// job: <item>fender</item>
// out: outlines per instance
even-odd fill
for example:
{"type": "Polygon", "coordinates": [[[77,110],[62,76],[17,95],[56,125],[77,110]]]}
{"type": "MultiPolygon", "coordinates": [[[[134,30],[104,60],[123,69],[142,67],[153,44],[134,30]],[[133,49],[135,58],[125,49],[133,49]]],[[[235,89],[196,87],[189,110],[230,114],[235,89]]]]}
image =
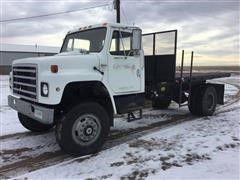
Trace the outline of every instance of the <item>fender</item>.
{"type": "Polygon", "coordinates": [[[59,105],[63,105],[63,107],[65,103],[69,104],[73,103],[74,104],[80,103],[77,101],[94,100],[99,101],[99,103],[103,105],[107,105],[105,101],[106,100],[108,100],[110,106],[106,106],[112,109],[113,113],[116,114],[117,112],[115,103],[114,98],[112,92],[109,91],[109,89],[108,85],[101,81],[97,81],[93,80],[94,81],[78,81],[70,82],[65,86],[59,105]]]}

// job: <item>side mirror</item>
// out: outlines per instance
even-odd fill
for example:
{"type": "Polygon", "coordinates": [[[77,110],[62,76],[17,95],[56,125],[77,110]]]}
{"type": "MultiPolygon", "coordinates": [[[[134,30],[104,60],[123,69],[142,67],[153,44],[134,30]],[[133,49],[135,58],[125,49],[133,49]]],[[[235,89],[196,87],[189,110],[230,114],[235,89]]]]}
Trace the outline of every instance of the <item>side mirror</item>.
{"type": "Polygon", "coordinates": [[[141,43],[142,37],[142,33],[141,29],[133,29],[133,33],[132,44],[132,50],[141,50],[141,43]]]}

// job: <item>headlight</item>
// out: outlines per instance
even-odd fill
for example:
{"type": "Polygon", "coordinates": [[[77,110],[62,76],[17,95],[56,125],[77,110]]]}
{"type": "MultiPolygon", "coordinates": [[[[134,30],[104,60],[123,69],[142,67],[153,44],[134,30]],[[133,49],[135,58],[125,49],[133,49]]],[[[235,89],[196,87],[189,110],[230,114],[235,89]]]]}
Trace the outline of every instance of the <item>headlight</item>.
{"type": "Polygon", "coordinates": [[[49,88],[48,83],[42,82],[41,83],[41,96],[46,97],[48,97],[49,92],[49,88]]]}

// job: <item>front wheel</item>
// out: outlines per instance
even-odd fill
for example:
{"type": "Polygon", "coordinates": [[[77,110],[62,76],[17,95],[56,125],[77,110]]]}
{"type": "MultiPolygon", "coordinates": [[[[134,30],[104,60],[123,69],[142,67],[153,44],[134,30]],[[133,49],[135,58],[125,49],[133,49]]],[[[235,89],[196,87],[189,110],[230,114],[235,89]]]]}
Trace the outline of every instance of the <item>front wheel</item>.
{"type": "Polygon", "coordinates": [[[57,124],[55,131],[56,139],[61,148],[66,152],[72,155],[77,156],[89,154],[97,152],[100,148],[104,142],[109,132],[110,126],[109,116],[106,111],[102,106],[97,103],[93,102],[87,102],[78,105],[71,110],[65,115],[62,118],[57,124]]]}
{"type": "Polygon", "coordinates": [[[48,125],[50,124],[44,124],[37,121],[27,116],[20,113],[18,113],[18,116],[19,120],[24,127],[29,130],[33,132],[43,132],[47,131],[53,127],[53,125],[52,124],[48,125]]]}

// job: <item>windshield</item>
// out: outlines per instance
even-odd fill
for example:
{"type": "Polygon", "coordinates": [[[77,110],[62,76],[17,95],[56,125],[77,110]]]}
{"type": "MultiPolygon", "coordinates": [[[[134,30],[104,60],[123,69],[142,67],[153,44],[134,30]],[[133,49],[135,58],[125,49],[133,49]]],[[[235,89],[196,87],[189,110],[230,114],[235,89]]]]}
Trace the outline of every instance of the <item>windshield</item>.
{"type": "Polygon", "coordinates": [[[62,47],[61,52],[68,52],[73,51],[81,53],[86,52],[84,53],[95,52],[99,52],[103,49],[106,33],[106,29],[104,26],[103,28],[99,28],[91,29],[83,31],[77,32],[67,35],[65,39],[62,47]]]}

